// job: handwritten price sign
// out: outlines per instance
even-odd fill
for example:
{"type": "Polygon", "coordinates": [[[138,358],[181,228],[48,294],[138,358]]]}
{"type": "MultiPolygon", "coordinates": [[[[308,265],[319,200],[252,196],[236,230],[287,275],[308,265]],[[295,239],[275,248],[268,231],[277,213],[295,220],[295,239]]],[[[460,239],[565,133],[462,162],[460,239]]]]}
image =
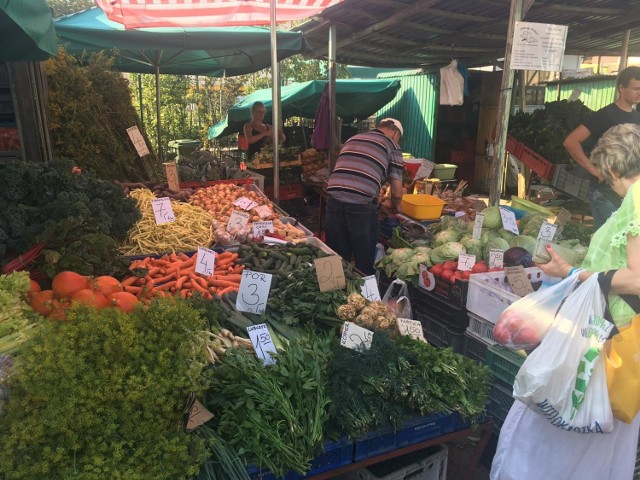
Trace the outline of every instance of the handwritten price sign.
{"type": "Polygon", "coordinates": [[[234,205],[245,210],[250,210],[258,205],[256,202],[246,197],[240,197],[233,202],[233,206],[234,205]]]}
{"type": "Polygon", "coordinates": [[[541,240],[540,239],[551,242],[555,237],[558,226],[550,223],[546,221],[544,221],[538,233],[537,240],[541,240]]]}
{"type": "Polygon", "coordinates": [[[489,268],[503,268],[503,263],[504,251],[496,249],[491,249],[489,259],[489,268]]]}
{"type": "Polygon", "coordinates": [[[242,276],[236,302],[236,310],[250,313],[261,314],[265,311],[269,295],[272,278],[271,274],[256,272],[248,270],[244,270],[242,276]]]}
{"type": "Polygon", "coordinates": [[[259,222],[252,222],[253,233],[254,237],[263,237],[266,232],[274,232],[273,221],[263,221],[259,222]]]}
{"type": "Polygon", "coordinates": [[[169,189],[174,192],[180,192],[179,180],[179,176],[177,170],[177,166],[175,162],[168,163],[164,163],[167,181],[169,189]]]}
{"type": "Polygon", "coordinates": [[[345,322],[343,328],[340,345],[355,350],[367,350],[371,347],[373,336],[373,332],[357,325],[351,322],[345,322]]]}
{"type": "Polygon", "coordinates": [[[514,212],[505,208],[500,207],[500,213],[502,221],[503,227],[504,229],[513,233],[516,235],[519,235],[519,232],[514,212]]]}
{"type": "Polygon", "coordinates": [[[433,171],[435,167],[435,162],[425,159],[421,160],[421,164],[416,173],[414,179],[420,179],[429,178],[433,171]]]}
{"type": "Polygon", "coordinates": [[[233,230],[235,228],[244,228],[247,224],[250,218],[250,215],[244,212],[236,211],[234,210],[231,214],[228,221],[226,229],[229,231],[233,230]]]}
{"type": "Polygon", "coordinates": [[[314,261],[320,292],[336,290],[344,288],[346,284],[342,262],[342,257],[335,255],[316,259],[314,261]]]}
{"type": "Polygon", "coordinates": [[[473,229],[472,238],[476,240],[480,240],[482,233],[482,228],[484,220],[484,214],[480,213],[476,213],[476,216],[474,222],[473,229]]]}
{"type": "Polygon", "coordinates": [[[270,207],[269,207],[265,205],[262,205],[255,208],[256,212],[260,218],[266,218],[270,217],[273,213],[273,212],[270,207]]]}
{"type": "Polygon", "coordinates": [[[457,269],[461,271],[471,271],[473,267],[476,263],[476,256],[468,254],[460,254],[459,256],[457,269]]]}
{"type": "Polygon", "coordinates": [[[171,205],[170,199],[167,197],[151,200],[155,219],[157,225],[175,222],[175,215],[171,205]]]}
{"type": "Polygon", "coordinates": [[[381,299],[375,275],[371,275],[364,278],[364,283],[361,288],[361,292],[363,297],[370,301],[380,301],[381,299]]]}
{"type": "Polygon", "coordinates": [[[189,433],[213,418],[215,416],[198,400],[193,398],[193,402],[188,410],[188,418],[186,427],[186,431],[189,433]]]}
{"type": "Polygon", "coordinates": [[[215,268],[215,252],[207,248],[202,247],[198,247],[195,270],[197,274],[198,273],[205,276],[212,276],[215,268]]]}
{"type": "Polygon", "coordinates": [[[266,365],[275,363],[275,360],[271,354],[278,352],[274,344],[270,333],[266,324],[259,324],[246,328],[252,342],[256,354],[263,362],[266,365]]]}
{"type": "Polygon", "coordinates": [[[410,319],[402,318],[397,318],[397,323],[398,329],[400,334],[404,336],[409,336],[412,338],[423,341],[426,343],[426,339],[424,338],[422,325],[420,321],[410,319]]]}

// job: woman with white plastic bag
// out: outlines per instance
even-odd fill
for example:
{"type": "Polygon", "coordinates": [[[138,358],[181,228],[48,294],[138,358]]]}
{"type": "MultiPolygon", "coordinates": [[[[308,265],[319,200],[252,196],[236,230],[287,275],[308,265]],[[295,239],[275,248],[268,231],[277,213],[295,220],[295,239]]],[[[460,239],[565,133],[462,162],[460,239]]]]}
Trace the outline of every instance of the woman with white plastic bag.
{"type": "MultiPolygon", "coordinates": [[[[632,480],[640,426],[640,414],[627,424],[614,419],[610,433],[585,433],[559,428],[543,416],[516,399],[502,427],[497,450],[492,465],[490,480],[632,480]]],[[[591,161],[614,191],[623,198],[622,205],[593,236],[579,276],[581,281],[586,282],[594,273],[617,269],[611,283],[611,293],[608,298],[612,318],[617,327],[624,327],[636,314],[618,294],[640,295],[640,125],[623,124],[613,127],[602,136],[591,155],[591,161]]],[[[565,277],[574,274],[576,270],[548,247],[552,261],[540,267],[547,275],[565,277]]],[[[590,394],[587,386],[585,398],[590,394]]],[[[549,359],[550,363],[558,360],[549,359]]]]}

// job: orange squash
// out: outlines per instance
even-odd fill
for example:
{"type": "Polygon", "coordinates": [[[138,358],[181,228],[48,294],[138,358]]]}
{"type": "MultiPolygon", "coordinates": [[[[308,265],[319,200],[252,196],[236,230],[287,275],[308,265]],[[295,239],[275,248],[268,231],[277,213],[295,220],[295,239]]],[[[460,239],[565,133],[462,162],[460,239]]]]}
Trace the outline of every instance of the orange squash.
{"type": "Polygon", "coordinates": [[[30,279],[30,287],[29,294],[32,294],[37,293],[41,291],[41,287],[39,283],[32,279],[30,279]]]}
{"type": "Polygon", "coordinates": [[[128,292],[117,292],[111,294],[107,296],[107,300],[109,305],[117,308],[125,312],[129,313],[134,310],[134,309],[139,302],[138,298],[134,295],[128,292]]]}
{"type": "Polygon", "coordinates": [[[66,320],[66,310],[70,307],[70,303],[65,300],[61,300],[55,299],[51,301],[51,313],[46,317],[51,320],[62,321],[66,320]]]}
{"type": "Polygon", "coordinates": [[[89,284],[88,288],[100,293],[106,297],[113,293],[124,292],[123,288],[119,281],[115,278],[111,276],[99,276],[89,280],[89,284]]]}
{"type": "Polygon", "coordinates": [[[51,304],[54,299],[54,294],[53,290],[45,290],[32,294],[30,304],[33,310],[41,314],[41,315],[46,316],[50,314],[52,309],[52,304],[51,304]]]}
{"type": "Polygon", "coordinates": [[[52,285],[52,289],[56,298],[60,299],[68,298],[76,291],[87,288],[87,277],[71,271],[61,271],[53,278],[52,285]]]}
{"type": "Polygon", "coordinates": [[[86,288],[77,291],[72,294],[71,299],[71,304],[82,304],[92,306],[99,308],[103,308],[107,307],[108,303],[106,297],[101,293],[92,289],[86,288]]]}

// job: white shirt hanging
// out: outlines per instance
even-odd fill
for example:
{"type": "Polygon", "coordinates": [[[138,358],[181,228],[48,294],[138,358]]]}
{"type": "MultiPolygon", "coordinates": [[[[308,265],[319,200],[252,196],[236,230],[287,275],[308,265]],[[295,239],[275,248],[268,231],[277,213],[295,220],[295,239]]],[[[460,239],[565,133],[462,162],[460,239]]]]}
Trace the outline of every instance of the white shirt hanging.
{"type": "Polygon", "coordinates": [[[447,66],[440,69],[440,105],[462,105],[464,100],[464,79],[457,68],[458,63],[457,60],[452,60],[452,62],[447,66]]]}

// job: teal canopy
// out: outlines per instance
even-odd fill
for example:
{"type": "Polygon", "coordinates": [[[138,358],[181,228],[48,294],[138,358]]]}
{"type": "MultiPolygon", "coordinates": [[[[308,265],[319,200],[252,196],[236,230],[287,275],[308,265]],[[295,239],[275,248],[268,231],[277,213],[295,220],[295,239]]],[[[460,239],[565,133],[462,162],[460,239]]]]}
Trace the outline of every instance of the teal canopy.
{"type": "MultiPolygon", "coordinates": [[[[337,116],[348,122],[357,119],[365,119],[393,100],[400,86],[400,81],[389,79],[381,80],[336,80],[336,104],[337,116]]],[[[282,119],[294,116],[313,118],[323,93],[327,80],[313,80],[302,83],[296,83],[282,87],[281,91],[282,119]]],[[[269,122],[272,106],[271,89],[263,89],[253,93],[229,109],[227,118],[208,129],[208,138],[210,139],[240,132],[244,124],[251,120],[251,108],[254,102],[259,101],[264,103],[266,111],[265,121],[269,122]]]]}
{"type": "Polygon", "coordinates": [[[57,48],[54,28],[52,22],[51,9],[44,0],[0,0],[0,61],[36,61],[45,60],[56,54],[57,48]]]}
{"type": "MultiPolygon", "coordinates": [[[[54,22],[59,41],[72,56],[81,57],[84,52],[108,51],[114,49],[120,50],[115,65],[118,70],[128,72],[220,76],[234,76],[255,72],[270,66],[270,32],[268,28],[259,27],[147,28],[126,30],[121,24],[109,20],[101,9],[94,7],[80,12],[57,18],[54,22]]],[[[300,32],[277,31],[278,56],[280,60],[307,50],[308,46],[300,32]]]]}

